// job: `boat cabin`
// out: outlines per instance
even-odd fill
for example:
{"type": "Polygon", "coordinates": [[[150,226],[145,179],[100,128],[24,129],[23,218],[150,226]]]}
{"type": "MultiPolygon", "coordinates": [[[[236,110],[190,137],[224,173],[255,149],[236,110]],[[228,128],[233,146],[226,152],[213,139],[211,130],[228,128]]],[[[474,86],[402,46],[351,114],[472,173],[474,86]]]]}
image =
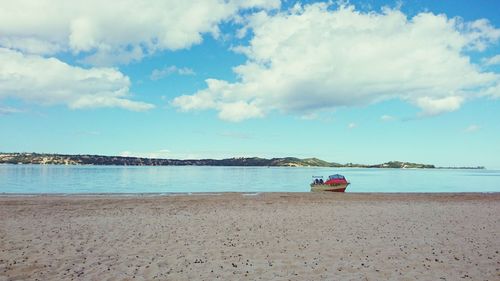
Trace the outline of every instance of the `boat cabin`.
{"type": "Polygon", "coordinates": [[[329,176],[327,182],[326,180],[325,184],[332,185],[343,184],[347,183],[347,181],[343,175],[338,174],[334,174],[329,176]]]}

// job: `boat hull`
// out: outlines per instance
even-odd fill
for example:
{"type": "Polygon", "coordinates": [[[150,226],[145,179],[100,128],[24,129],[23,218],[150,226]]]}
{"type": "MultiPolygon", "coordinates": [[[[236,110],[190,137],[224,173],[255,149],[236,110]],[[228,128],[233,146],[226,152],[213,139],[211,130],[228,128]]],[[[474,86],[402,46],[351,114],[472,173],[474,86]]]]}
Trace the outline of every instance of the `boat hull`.
{"type": "Polygon", "coordinates": [[[311,191],[316,192],[345,192],[346,189],[349,184],[349,183],[345,184],[330,185],[324,184],[311,184],[311,191]]]}

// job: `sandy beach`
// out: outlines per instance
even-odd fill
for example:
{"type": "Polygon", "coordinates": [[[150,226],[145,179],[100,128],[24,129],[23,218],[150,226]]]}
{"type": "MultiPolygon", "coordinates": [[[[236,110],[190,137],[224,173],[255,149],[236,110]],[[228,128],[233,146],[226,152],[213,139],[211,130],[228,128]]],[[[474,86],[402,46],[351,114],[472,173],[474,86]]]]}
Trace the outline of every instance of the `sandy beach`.
{"type": "Polygon", "coordinates": [[[500,194],[324,194],[304,193],[230,194],[213,195],[131,196],[0,196],[0,280],[308,280],[500,280],[500,194]]]}

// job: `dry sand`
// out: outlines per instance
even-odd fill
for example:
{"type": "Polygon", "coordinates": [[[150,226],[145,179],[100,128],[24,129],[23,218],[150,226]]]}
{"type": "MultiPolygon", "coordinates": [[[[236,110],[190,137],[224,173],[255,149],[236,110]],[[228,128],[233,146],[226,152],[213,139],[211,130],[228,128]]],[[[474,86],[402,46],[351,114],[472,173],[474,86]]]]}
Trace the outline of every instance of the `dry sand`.
{"type": "Polygon", "coordinates": [[[0,197],[0,280],[260,280],[500,280],[500,194],[319,194],[305,193],[292,194],[275,193],[250,196],[235,194],[192,196],[121,197],[91,196],[72,196],[0,197]]]}

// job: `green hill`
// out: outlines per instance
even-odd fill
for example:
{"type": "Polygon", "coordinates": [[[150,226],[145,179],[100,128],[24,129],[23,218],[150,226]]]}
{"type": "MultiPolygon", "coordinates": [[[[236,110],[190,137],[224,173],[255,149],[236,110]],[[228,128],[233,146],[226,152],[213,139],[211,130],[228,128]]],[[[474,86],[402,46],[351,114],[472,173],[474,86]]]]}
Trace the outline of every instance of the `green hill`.
{"type": "MultiPolygon", "coordinates": [[[[138,157],[107,156],[97,155],[73,155],[55,154],[33,153],[0,153],[0,164],[43,164],[66,165],[112,165],[135,166],[185,166],[189,165],[194,166],[268,166],[291,167],[348,167],[371,168],[436,168],[434,165],[395,161],[387,162],[382,164],[370,165],[348,163],[344,164],[329,162],[315,158],[308,158],[302,159],[293,157],[275,158],[270,159],[255,157],[242,157],[223,159],[186,159],[188,160],[172,159],[142,158],[138,157]]],[[[480,165],[479,167],[459,167],[465,169],[485,169],[480,165]]]]}

